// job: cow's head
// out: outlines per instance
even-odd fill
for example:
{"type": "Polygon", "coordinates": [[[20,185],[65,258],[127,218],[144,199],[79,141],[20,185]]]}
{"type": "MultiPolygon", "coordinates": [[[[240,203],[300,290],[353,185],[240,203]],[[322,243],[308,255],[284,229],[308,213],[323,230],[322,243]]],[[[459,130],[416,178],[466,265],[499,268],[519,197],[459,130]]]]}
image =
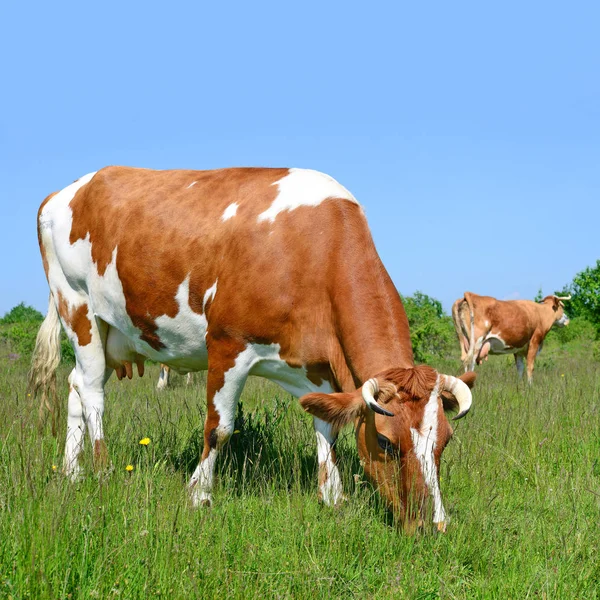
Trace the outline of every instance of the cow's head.
{"type": "Polygon", "coordinates": [[[545,296],[541,303],[551,308],[554,314],[554,321],[553,325],[560,327],[565,326],[569,324],[569,319],[565,312],[563,301],[571,299],[571,296],[561,297],[555,295],[545,296]]]}
{"type": "Polygon", "coordinates": [[[300,402],[305,410],[339,428],[355,420],[358,451],[366,473],[378,488],[394,513],[394,518],[410,532],[422,521],[425,499],[430,496],[433,501],[433,520],[439,530],[445,530],[446,516],[441,497],[439,482],[439,468],[441,455],[452,434],[452,429],[443,410],[458,408],[457,419],[465,415],[471,407],[471,388],[475,380],[475,373],[465,373],[459,378],[441,374],[426,365],[412,368],[388,370],[367,381],[360,389],[352,393],[310,394],[301,398],[300,402]]]}

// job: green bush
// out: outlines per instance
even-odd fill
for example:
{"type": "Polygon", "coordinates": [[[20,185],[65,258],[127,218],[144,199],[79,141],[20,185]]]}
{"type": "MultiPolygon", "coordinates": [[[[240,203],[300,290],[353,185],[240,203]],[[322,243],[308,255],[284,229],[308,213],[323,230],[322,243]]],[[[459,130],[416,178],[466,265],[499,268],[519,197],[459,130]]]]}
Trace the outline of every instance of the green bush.
{"type": "Polygon", "coordinates": [[[567,313],[573,316],[582,316],[595,325],[596,329],[600,334],[600,261],[599,259],[594,267],[588,267],[576,275],[567,290],[572,294],[572,299],[568,304],[567,313]]]}
{"type": "MultiPolygon", "coordinates": [[[[44,318],[40,312],[30,306],[21,303],[14,307],[0,319],[0,341],[5,344],[10,352],[17,354],[22,358],[28,361],[30,360],[34,349],[38,330],[44,318]]],[[[74,363],[75,359],[73,349],[63,331],[61,335],[61,359],[68,363],[74,363]]]]}
{"type": "Polygon", "coordinates": [[[14,307],[0,319],[0,325],[5,325],[21,323],[31,323],[29,322],[40,324],[44,318],[42,314],[34,308],[22,302],[14,307]]]}
{"type": "Polygon", "coordinates": [[[418,291],[412,296],[406,296],[402,298],[408,318],[415,361],[421,363],[427,363],[440,358],[450,358],[458,355],[458,343],[451,317],[445,314],[440,301],[418,291]]]}

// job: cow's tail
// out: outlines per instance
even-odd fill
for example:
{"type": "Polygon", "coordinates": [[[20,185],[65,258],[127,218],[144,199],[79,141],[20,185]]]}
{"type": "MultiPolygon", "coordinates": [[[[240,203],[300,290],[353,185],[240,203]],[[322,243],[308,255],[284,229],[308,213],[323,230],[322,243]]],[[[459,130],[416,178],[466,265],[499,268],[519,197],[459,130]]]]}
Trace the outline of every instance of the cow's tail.
{"type": "Polygon", "coordinates": [[[475,362],[474,315],[472,302],[470,293],[466,292],[463,298],[454,302],[452,309],[452,316],[454,325],[461,347],[461,360],[466,371],[473,370],[475,362]]]}
{"type": "Polygon", "coordinates": [[[38,331],[28,379],[28,392],[33,397],[40,396],[39,417],[39,427],[43,428],[48,411],[51,415],[52,419],[52,433],[55,437],[60,408],[57,400],[56,387],[56,371],[60,363],[61,355],[61,325],[58,312],[51,292],[50,294],[47,314],[38,331]]]}
{"type": "Polygon", "coordinates": [[[463,322],[466,321],[466,316],[468,318],[469,346],[468,352],[464,362],[465,371],[473,371],[475,366],[476,358],[475,327],[474,309],[471,294],[465,291],[464,298],[468,311],[463,312],[463,322]],[[467,315],[464,314],[466,312],[467,312],[467,315]]]}

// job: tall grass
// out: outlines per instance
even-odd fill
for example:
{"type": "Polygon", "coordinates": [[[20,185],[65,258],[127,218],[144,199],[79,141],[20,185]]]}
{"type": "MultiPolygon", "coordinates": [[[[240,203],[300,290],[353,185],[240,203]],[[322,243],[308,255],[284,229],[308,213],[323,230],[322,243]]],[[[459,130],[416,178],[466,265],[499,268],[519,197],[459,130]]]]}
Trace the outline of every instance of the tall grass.
{"type": "MultiPolygon", "coordinates": [[[[471,414],[455,426],[455,435],[442,457],[441,487],[451,519],[446,535],[435,535],[430,531],[407,537],[395,530],[375,490],[363,479],[351,428],[343,431],[337,453],[348,501],[335,510],[318,504],[316,452],[311,422],[289,395],[265,381],[251,380],[245,390],[234,438],[220,460],[213,509],[191,510],[183,488],[200,454],[205,401],[202,375],[191,389],[179,378],[172,389],[157,395],[154,388],[158,371],[154,366],[142,380],[110,382],[107,388],[106,431],[114,472],[96,477],[91,470],[89,445],[85,454],[86,477],[74,485],[59,475],[64,437],[64,422],[58,441],[36,430],[36,411],[25,393],[26,363],[2,359],[0,377],[0,597],[23,598],[371,598],[597,598],[600,594],[599,520],[600,498],[600,378],[597,363],[567,358],[539,367],[532,389],[517,382],[513,367],[500,357],[481,367],[471,414]],[[152,440],[148,447],[138,444],[146,436],[152,440]]],[[[66,369],[61,374],[66,403],[66,369]]]]}

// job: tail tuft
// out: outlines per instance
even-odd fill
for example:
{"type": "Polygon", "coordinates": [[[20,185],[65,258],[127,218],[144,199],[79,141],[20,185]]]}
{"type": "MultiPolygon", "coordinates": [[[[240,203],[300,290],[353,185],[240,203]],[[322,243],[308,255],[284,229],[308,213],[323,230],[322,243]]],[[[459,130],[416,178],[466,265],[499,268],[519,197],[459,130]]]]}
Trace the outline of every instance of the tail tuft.
{"type": "Polygon", "coordinates": [[[57,400],[56,387],[56,371],[60,363],[61,355],[60,335],[61,327],[59,316],[52,294],[50,294],[48,312],[38,332],[28,379],[28,392],[34,397],[40,395],[39,418],[39,428],[43,429],[47,416],[46,409],[52,416],[52,435],[56,437],[60,406],[57,400]]]}

